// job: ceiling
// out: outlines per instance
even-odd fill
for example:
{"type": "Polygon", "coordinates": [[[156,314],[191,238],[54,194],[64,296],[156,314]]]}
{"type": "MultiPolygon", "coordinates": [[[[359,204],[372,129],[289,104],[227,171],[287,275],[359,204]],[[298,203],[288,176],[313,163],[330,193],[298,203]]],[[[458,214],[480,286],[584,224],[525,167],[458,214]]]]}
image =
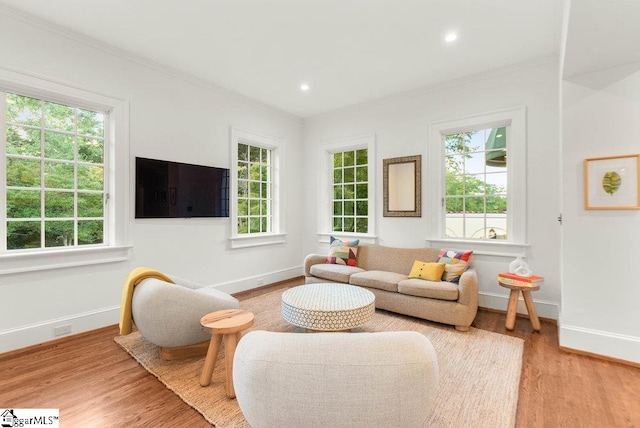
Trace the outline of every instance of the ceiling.
{"type": "Polygon", "coordinates": [[[640,0],[573,0],[570,5],[570,12],[567,17],[567,31],[563,67],[563,78],[596,89],[601,89],[622,80],[627,76],[636,73],[640,68],[640,0]]]}
{"type": "Polygon", "coordinates": [[[212,0],[159,1],[155,0],[0,0],[0,4],[20,13],[26,13],[143,58],[261,102],[300,117],[307,117],[507,66],[558,54],[561,45],[562,1],[558,0],[212,0]],[[452,31],[458,32],[458,40],[446,44],[443,36],[452,31]],[[299,89],[303,81],[311,87],[306,93],[299,89]]]}

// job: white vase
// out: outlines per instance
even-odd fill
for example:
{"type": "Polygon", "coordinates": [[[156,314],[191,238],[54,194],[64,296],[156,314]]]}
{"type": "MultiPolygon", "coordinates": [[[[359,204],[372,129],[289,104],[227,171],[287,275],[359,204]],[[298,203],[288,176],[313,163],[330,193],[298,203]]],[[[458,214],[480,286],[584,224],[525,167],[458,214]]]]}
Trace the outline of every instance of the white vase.
{"type": "Polygon", "coordinates": [[[509,268],[509,272],[520,276],[527,277],[532,275],[533,273],[527,264],[522,258],[521,256],[517,256],[515,260],[510,263],[509,268]]]}

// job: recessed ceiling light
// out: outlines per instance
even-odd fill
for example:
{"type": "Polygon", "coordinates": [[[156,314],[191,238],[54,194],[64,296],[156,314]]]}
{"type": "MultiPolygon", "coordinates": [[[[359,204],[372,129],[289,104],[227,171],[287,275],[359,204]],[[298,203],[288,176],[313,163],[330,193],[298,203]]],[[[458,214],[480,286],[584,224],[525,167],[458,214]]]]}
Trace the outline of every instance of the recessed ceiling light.
{"type": "Polygon", "coordinates": [[[302,85],[301,83],[300,89],[303,91],[308,91],[310,87],[309,86],[308,84],[304,83],[302,85]]]}
{"type": "Polygon", "coordinates": [[[448,42],[452,42],[456,40],[458,36],[457,37],[457,33],[448,33],[445,37],[445,41],[448,42]]]}

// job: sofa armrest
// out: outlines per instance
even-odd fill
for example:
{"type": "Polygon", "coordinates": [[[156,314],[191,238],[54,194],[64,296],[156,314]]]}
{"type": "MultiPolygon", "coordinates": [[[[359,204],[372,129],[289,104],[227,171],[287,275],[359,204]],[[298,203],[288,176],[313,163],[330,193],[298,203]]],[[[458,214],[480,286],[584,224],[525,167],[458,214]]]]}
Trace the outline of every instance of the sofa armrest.
{"type": "Polygon", "coordinates": [[[325,255],[314,254],[310,254],[305,257],[304,262],[304,267],[305,277],[312,276],[310,272],[311,266],[318,264],[322,264],[326,263],[327,256],[325,255]]]}
{"type": "Polygon", "coordinates": [[[459,282],[459,295],[458,302],[463,305],[477,308],[478,304],[478,282],[476,270],[472,268],[465,271],[461,276],[459,282]]]}

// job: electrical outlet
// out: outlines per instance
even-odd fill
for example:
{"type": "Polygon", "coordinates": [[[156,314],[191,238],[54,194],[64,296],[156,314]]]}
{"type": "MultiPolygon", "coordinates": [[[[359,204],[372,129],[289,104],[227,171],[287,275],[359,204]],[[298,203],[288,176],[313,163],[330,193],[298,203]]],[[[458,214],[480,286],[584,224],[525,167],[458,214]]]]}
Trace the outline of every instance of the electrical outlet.
{"type": "Polygon", "coordinates": [[[258,278],[257,281],[257,285],[259,286],[264,285],[264,278],[258,278]]]}
{"type": "Polygon", "coordinates": [[[68,334],[72,333],[71,332],[71,327],[73,327],[69,324],[67,325],[65,325],[57,327],[54,328],[54,336],[60,336],[68,334]]]}

